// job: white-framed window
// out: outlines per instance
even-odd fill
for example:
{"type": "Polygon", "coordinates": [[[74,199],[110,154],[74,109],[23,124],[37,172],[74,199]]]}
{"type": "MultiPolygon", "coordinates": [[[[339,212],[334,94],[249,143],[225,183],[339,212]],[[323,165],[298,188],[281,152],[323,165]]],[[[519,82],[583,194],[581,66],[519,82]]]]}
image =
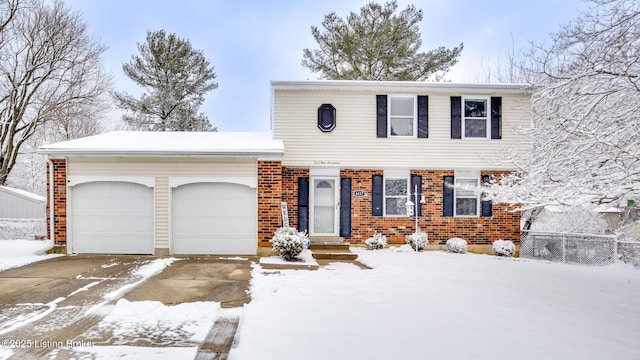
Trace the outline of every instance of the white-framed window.
{"type": "Polygon", "coordinates": [[[456,177],[454,181],[456,186],[454,190],[454,216],[461,217],[476,217],[479,215],[480,203],[480,198],[473,189],[479,186],[479,178],[460,178],[456,177]]]}
{"type": "Polygon", "coordinates": [[[406,204],[408,197],[409,178],[407,177],[398,178],[390,177],[384,177],[384,216],[406,216],[406,204]]]}
{"type": "Polygon", "coordinates": [[[467,96],[462,98],[462,138],[468,138],[485,139],[490,137],[490,105],[491,107],[490,97],[486,96],[467,96]]]}
{"type": "Polygon", "coordinates": [[[416,96],[412,95],[389,95],[388,98],[388,135],[390,137],[416,137],[416,120],[417,116],[416,103],[416,96]]]}

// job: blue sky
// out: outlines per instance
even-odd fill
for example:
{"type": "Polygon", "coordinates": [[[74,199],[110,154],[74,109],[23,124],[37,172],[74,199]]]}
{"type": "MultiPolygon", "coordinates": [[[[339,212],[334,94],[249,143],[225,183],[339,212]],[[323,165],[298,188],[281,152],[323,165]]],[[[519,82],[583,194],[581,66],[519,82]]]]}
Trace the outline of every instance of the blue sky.
{"type": "MultiPolygon", "coordinates": [[[[122,73],[122,65],[137,53],[136,42],[144,42],[147,30],[165,29],[189,40],[196,49],[200,49],[215,67],[219,88],[206,94],[206,101],[201,109],[220,131],[263,131],[269,128],[270,80],[315,80],[320,76],[301,66],[303,48],[316,48],[310,29],[312,25],[320,26],[325,14],[334,11],[344,18],[351,10],[356,12],[369,1],[343,0],[284,0],[278,1],[222,0],[185,0],[179,1],[153,0],[65,0],[67,5],[83,14],[90,33],[109,47],[104,56],[105,68],[114,76],[114,89],[138,95],[142,91],[122,73]]],[[[550,33],[577,16],[580,9],[585,9],[587,5],[580,0],[504,0],[424,0],[414,1],[398,0],[399,8],[404,9],[410,2],[425,13],[420,27],[423,41],[422,51],[442,46],[452,47],[464,42],[464,49],[457,65],[453,67],[446,79],[456,82],[479,82],[485,77],[483,67],[505,55],[512,46],[516,49],[527,48],[530,41],[537,43],[548,41],[550,33]]],[[[112,125],[120,115],[113,110],[107,119],[112,125]]]]}

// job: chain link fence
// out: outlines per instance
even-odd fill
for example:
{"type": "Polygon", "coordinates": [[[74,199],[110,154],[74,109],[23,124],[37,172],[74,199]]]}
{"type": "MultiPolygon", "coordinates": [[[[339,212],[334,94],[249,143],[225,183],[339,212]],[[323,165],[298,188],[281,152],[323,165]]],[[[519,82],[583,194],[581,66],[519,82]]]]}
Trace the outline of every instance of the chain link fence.
{"type": "Polygon", "coordinates": [[[616,236],[610,235],[569,234],[522,231],[521,238],[520,257],[558,262],[583,264],[592,265],[604,265],[611,264],[615,261],[616,251],[616,236]]]}

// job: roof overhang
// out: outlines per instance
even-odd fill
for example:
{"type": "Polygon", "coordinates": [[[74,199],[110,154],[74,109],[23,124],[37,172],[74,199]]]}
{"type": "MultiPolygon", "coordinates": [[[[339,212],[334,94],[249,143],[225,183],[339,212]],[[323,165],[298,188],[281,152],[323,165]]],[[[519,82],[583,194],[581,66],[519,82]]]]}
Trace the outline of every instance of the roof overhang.
{"type": "Polygon", "coordinates": [[[414,92],[445,93],[500,94],[531,94],[535,88],[528,84],[497,84],[434,82],[390,81],[370,81],[348,80],[319,80],[317,81],[271,81],[271,87],[276,90],[307,90],[318,91],[322,90],[329,91],[368,91],[403,92],[410,91],[414,92]]]}
{"type": "Polygon", "coordinates": [[[119,131],[91,136],[63,142],[40,146],[38,153],[46,154],[51,158],[72,157],[178,157],[201,158],[241,158],[280,159],[284,153],[284,145],[282,141],[273,139],[270,133],[249,132],[135,132],[119,131]]]}

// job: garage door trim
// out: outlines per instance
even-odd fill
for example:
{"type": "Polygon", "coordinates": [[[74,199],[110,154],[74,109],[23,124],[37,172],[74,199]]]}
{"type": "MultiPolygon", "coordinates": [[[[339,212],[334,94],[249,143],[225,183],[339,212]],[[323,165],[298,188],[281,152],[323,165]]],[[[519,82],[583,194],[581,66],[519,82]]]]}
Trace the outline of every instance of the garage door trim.
{"type": "Polygon", "coordinates": [[[169,177],[169,188],[175,188],[184,185],[199,183],[226,183],[243,185],[252,188],[257,188],[257,178],[254,176],[235,176],[231,177],[169,177]]]}
{"type": "Polygon", "coordinates": [[[85,183],[92,182],[121,182],[134,183],[146,186],[151,188],[155,188],[155,177],[141,177],[119,176],[72,176],[67,178],[68,186],[73,186],[85,183]]]}

